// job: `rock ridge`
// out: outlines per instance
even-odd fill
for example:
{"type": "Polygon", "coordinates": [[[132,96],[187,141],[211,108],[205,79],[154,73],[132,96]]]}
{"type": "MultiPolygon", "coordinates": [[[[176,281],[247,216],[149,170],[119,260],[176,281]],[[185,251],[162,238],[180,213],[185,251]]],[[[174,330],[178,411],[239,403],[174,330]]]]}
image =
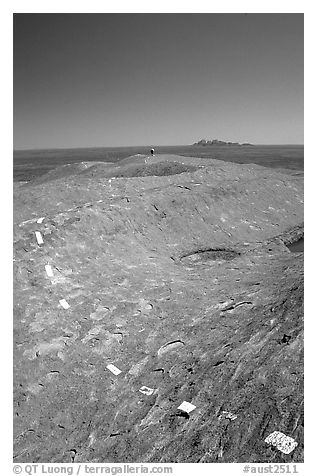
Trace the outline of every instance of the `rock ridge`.
{"type": "Polygon", "coordinates": [[[267,462],[303,462],[303,253],[290,253],[286,245],[303,235],[303,178],[296,175],[279,173],[256,165],[240,165],[211,160],[162,155],[152,158],[145,155],[125,159],[116,164],[90,163],[88,168],[77,164],[65,177],[60,170],[16,189],[14,205],[14,462],[267,462]],[[299,443],[291,454],[285,454],[264,441],[273,431],[281,431],[299,443]],[[184,400],[197,407],[188,415],[176,410],[184,400]],[[121,371],[117,376],[106,369],[110,363],[121,371]],[[44,244],[38,245],[34,231],[41,231],[44,244]],[[46,264],[51,264],[53,278],[44,273],[46,264]],[[64,299],[70,307],[65,309],[58,303],[64,299]],[[138,391],[143,387],[149,394],[138,391]]]}

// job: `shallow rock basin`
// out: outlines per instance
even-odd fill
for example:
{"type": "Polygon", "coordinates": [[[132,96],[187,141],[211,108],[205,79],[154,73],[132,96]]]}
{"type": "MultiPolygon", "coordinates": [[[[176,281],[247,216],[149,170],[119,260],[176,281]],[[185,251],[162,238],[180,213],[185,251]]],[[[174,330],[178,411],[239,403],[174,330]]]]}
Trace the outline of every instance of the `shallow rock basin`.
{"type": "Polygon", "coordinates": [[[304,252],[304,236],[297,241],[287,246],[290,251],[294,253],[304,252]]]}

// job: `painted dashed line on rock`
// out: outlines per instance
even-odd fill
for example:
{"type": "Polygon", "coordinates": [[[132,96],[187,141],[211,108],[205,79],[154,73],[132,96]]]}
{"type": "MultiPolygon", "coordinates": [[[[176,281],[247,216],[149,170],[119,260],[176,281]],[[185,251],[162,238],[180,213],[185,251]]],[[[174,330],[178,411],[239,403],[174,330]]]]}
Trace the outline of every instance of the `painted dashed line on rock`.
{"type": "Polygon", "coordinates": [[[181,405],[176,409],[178,409],[186,413],[189,413],[195,409],[196,409],[196,406],[187,401],[183,401],[181,405]]]}
{"type": "Polygon", "coordinates": [[[118,375],[123,372],[122,371],[112,364],[108,364],[106,367],[109,371],[115,375],[118,375]]]}
{"type": "Polygon", "coordinates": [[[52,277],[54,276],[53,271],[51,265],[45,265],[45,269],[48,277],[52,277]]]}
{"type": "Polygon", "coordinates": [[[44,244],[44,243],[41,232],[37,231],[35,233],[37,241],[37,242],[39,245],[44,244]]]}
{"type": "MultiPolygon", "coordinates": [[[[184,401],[177,409],[188,414],[194,410],[196,406],[188,402],[184,401]]],[[[123,372],[119,368],[112,364],[108,364],[106,367],[111,373],[117,376],[123,372]]],[[[144,385],[139,390],[139,392],[145,395],[150,396],[155,392],[155,389],[148,387],[144,385]]],[[[44,266],[48,277],[54,277],[53,271],[51,265],[48,264],[44,266]]],[[[66,310],[70,308],[70,306],[66,299],[59,300],[59,304],[66,310]]],[[[35,232],[38,244],[44,244],[44,242],[41,233],[37,231],[35,232]]],[[[42,223],[45,217],[42,217],[37,220],[37,223],[42,223]]],[[[103,200],[99,200],[98,203],[103,202],[103,200]]]]}
{"type": "Polygon", "coordinates": [[[60,299],[62,300],[59,300],[60,305],[65,309],[69,309],[70,307],[70,306],[66,300],[64,299],[60,299]]]}

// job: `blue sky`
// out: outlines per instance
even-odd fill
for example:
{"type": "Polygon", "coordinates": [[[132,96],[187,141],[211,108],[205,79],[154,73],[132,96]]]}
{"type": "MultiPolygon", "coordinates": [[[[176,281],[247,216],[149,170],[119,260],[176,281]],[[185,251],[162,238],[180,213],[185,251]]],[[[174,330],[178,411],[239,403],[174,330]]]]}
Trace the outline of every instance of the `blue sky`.
{"type": "Polygon", "coordinates": [[[130,14],[51,14],[14,14],[14,145],[15,149],[36,148],[191,144],[202,138],[266,144],[303,144],[304,76],[304,14],[130,14]]]}

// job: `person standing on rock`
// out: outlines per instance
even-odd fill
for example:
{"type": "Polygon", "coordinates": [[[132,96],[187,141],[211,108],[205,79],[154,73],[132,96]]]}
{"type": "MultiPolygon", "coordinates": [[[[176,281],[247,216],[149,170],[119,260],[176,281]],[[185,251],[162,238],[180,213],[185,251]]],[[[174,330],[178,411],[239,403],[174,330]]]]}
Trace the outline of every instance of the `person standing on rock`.
{"type": "MultiPolygon", "coordinates": [[[[150,150],[152,158],[154,155],[154,148],[153,148],[151,149],[150,150]]],[[[145,160],[145,163],[148,163],[147,160],[149,158],[148,156],[145,160]]]]}

